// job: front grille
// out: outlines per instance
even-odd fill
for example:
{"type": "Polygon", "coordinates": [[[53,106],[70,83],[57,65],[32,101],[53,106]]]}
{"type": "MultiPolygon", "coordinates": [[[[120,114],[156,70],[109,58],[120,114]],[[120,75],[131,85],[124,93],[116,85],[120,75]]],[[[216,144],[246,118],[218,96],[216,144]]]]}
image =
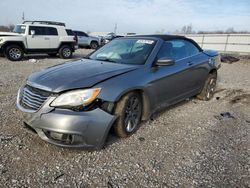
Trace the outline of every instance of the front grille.
{"type": "Polygon", "coordinates": [[[50,93],[46,91],[45,91],[26,85],[23,89],[21,95],[20,103],[22,107],[26,108],[27,109],[36,111],[40,108],[50,95],[50,93]]]}

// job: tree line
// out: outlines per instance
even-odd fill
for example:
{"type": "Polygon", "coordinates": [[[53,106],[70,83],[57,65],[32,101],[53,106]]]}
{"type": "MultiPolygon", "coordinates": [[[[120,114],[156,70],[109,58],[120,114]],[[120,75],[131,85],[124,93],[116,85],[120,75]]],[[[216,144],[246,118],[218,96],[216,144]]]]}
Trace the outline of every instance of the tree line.
{"type": "Polygon", "coordinates": [[[7,26],[1,25],[0,26],[0,31],[4,32],[8,32],[13,31],[13,30],[15,26],[11,24],[7,26]]]}
{"type": "Polygon", "coordinates": [[[193,24],[187,24],[189,25],[184,25],[180,30],[176,30],[173,32],[168,32],[164,29],[159,30],[161,31],[157,31],[154,33],[159,34],[169,33],[180,34],[250,34],[250,31],[238,31],[236,30],[232,27],[230,27],[225,30],[219,30],[207,31],[205,30],[195,31],[192,25],[193,24]]]}

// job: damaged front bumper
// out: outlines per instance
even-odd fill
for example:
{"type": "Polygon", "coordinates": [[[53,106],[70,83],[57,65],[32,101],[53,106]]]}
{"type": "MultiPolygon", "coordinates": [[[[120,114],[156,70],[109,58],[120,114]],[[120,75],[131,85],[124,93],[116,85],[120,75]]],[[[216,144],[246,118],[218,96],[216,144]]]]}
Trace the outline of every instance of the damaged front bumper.
{"type": "Polygon", "coordinates": [[[50,104],[56,97],[49,97],[44,103],[39,110],[35,112],[25,109],[20,103],[20,97],[18,93],[17,102],[17,108],[22,112],[24,120],[25,125],[32,129],[44,140],[50,143],[58,146],[79,148],[77,147],[90,148],[101,149],[104,144],[110,129],[112,125],[115,120],[115,116],[112,115],[99,108],[90,111],[78,112],[67,109],[61,109],[55,108],[50,106],[50,104]]]}

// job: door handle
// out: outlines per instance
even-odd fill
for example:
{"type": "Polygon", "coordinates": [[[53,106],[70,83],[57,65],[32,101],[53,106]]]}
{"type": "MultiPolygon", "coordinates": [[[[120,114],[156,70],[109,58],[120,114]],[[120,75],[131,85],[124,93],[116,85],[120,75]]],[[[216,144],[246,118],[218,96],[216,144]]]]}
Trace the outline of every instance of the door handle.
{"type": "Polygon", "coordinates": [[[49,40],[49,38],[47,37],[43,38],[46,40],[49,40]]]}
{"type": "Polygon", "coordinates": [[[187,64],[188,66],[192,66],[193,64],[193,62],[188,62],[187,64]]]}

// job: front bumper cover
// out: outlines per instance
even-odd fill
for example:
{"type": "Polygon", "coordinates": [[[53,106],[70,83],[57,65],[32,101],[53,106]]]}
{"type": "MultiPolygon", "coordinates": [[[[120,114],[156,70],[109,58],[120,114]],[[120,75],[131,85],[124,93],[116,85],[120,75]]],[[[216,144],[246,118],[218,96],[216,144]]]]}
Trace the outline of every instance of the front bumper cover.
{"type": "Polygon", "coordinates": [[[23,108],[19,103],[20,99],[18,94],[17,101],[17,108],[23,112],[24,123],[34,130],[42,139],[50,143],[58,146],[69,147],[77,147],[90,148],[101,149],[104,144],[110,129],[112,125],[116,118],[112,115],[99,108],[97,108],[91,111],[83,112],[78,112],[66,109],[60,109],[52,107],[49,104],[55,99],[52,97],[48,98],[40,109],[36,112],[32,112],[23,108]]]}

